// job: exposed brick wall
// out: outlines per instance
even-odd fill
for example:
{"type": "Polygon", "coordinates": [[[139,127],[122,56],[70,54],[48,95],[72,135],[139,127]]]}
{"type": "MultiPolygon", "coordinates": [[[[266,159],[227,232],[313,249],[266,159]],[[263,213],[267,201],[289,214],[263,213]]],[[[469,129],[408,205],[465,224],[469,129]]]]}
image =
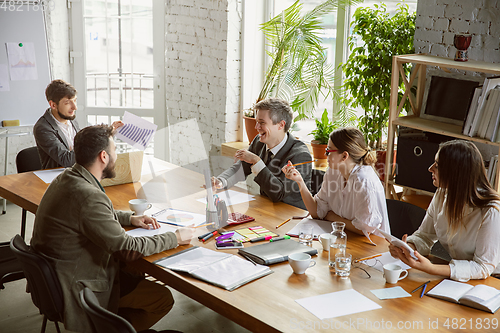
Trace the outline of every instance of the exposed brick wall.
{"type": "Polygon", "coordinates": [[[496,63],[500,63],[500,0],[418,0],[415,39],[415,53],[425,53],[438,56],[453,58],[456,50],[453,44],[454,33],[472,33],[472,41],[468,51],[469,59],[496,63]]]}
{"type": "Polygon", "coordinates": [[[239,42],[241,26],[240,0],[167,0],[166,5],[166,55],[165,59],[166,77],[166,114],[170,132],[170,161],[175,164],[185,166],[194,170],[200,171],[207,166],[207,156],[211,157],[213,174],[228,166],[218,158],[220,154],[220,143],[234,139],[239,125],[239,42]]]}

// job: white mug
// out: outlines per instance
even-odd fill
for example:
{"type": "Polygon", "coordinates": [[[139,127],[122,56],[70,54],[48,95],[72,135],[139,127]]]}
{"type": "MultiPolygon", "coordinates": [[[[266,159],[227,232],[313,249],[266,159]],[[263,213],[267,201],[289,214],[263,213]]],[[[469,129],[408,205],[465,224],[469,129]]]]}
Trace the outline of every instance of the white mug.
{"type": "Polygon", "coordinates": [[[387,283],[395,284],[396,283],[400,280],[405,278],[408,274],[408,270],[403,270],[400,265],[394,264],[387,264],[383,266],[384,273],[384,277],[385,277],[387,283]],[[401,276],[401,274],[403,271],[405,275],[401,276]]]}
{"type": "Polygon", "coordinates": [[[144,215],[144,212],[152,207],[152,204],[148,203],[149,202],[145,199],[134,199],[129,201],[129,206],[132,211],[134,211],[136,216],[144,215]]]}
{"type": "Polygon", "coordinates": [[[306,253],[302,253],[300,252],[298,253],[294,253],[289,255],[288,258],[289,263],[292,268],[294,273],[297,274],[304,274],[307,268],[312,267],[317,263],[313,260],[312,260],[310,255],[306,253]]]}
{"type": "Polygon", "coordinates": [[[319,236],[319,238],[320,240],[324,251],[329,251],[329,245],[330,233],[324,233],[319,236]]]}

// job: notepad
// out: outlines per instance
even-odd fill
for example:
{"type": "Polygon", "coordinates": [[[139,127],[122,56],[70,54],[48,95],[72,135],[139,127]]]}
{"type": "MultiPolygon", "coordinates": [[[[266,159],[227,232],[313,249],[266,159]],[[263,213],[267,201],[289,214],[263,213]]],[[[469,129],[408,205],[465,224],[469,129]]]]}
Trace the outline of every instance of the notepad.
{"type": "Polygon", "coordinates": [[[448,301],[464,305],[484,311],[494,313],[500,308],[500,291],[492,287],[482,284],[474,286],[468,284],[446,279],[442,281],[426,294],[427,295],[448,301]]]}
{"type": "Polygon", "coordinates": [[[170,256],[153,262],[160,266],[176,271],[188,273],[194,277],[222,288],[231,291],[249,282],[272,273],[273,272],[269,267],[261,265],[256,265],[239,257],[227,253],[219,252],[200,247],[195,246],[170,256]]]}
{"type": "Polygon", "coordinates": [[[320,235],[324,233],[331,233],[332,231],[331,221],[320,220],[308,218],[304,218],[294,227],[288,232],[287,231],[287,235],[294,237],[298,237],[299,235],[302,224],[307,223],[313,225],[313,238],[318,241],[320,235]]]}

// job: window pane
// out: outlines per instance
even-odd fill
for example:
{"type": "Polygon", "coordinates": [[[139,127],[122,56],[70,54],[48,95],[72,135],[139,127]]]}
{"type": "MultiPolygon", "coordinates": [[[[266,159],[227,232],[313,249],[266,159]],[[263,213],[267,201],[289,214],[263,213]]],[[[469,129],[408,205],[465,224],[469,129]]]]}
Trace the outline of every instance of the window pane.
{"type": "Polygon", "coordinates": [[[153,52],[152,29],[152,1],[126,0],[107,1],[103,0],[84,0],[85,15],[84,19],[86,42],[86,68],[87,102],[88,106],[111,107],[124,107],[153,108],[153,52]]]}

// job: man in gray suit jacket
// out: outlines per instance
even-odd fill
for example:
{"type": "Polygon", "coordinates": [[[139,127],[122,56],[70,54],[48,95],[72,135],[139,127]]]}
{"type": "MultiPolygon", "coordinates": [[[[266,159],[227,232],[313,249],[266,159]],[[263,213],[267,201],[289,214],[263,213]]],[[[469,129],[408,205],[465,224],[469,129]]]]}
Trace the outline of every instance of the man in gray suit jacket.
{"type": "MultiPolygon", "coordinates": [[[[248,149],[237,150],[235,157],[238,161],[231,167],[212,180],[216,188],[230,188],[239,181],[244,180],[251,173],[256,175],[254,179],[260,187],[260,193],[268,197],[274,202],[282,201],[300,208],[306,209],[301,197],[298,185],[286,178],[280,169],[290,161],[294,164],[312,161],[308,147],[301,141],[294,138],[288,131],[294,118],[292,110],[287,102],[276,98],[270,98],[257,103],[254,107],[257,124],[256,125],[259,135],[255,137],[248,149]]],[[[301,174],[306,184],[310,189],[312,163],[300,165],[296,168],[301,174]]]]}
{"type": "Polygon", "coordinates": [[[76,89],[70,84],[62,80],[53,80],[47,87],[45,91],[46,97],[50,107],[46,111],[42,117],[38,120],[34,127],[34,134],[43,170],[44,169],[63,167],[71,167],[75,162],[75,157],[73,149],[73,141],[76,134],[80,128],[75,118],[77,109],[76,100],[76,89]]]}
{"type": "Polygon", "coordinates": [[[41,201],[36,214],[31,244],[33,249],[45,256],[54,267],[62,287],[64,302],[64,324],[67,330],[82,332],[92,332],[92,327],[80,303],[79,291],[88,286],[94,293],[102,306],[125,317],[138,331],[147,329],[163,317],[173,307],[173,297],[166,287],[140,277],[122,273],[121,263],[135,260],[143,256],[148,256],[180,245],[189,244],[193,232],[192,228],[180,228],[174,233],[170,232],[148,237],[132,237],[126,234],[122,226],[151,227],[158,228],[159,224],[155,219],[145,216],[132,216],[131,212],[115,211],[99,181],[105,178],[113,178],[116,158],[115,144],[112,136],[113,127],[104,125],[86,127],[78,132],[74,140],[76,163],[73,167],[67,169],[50,184],[41,201]]]}

